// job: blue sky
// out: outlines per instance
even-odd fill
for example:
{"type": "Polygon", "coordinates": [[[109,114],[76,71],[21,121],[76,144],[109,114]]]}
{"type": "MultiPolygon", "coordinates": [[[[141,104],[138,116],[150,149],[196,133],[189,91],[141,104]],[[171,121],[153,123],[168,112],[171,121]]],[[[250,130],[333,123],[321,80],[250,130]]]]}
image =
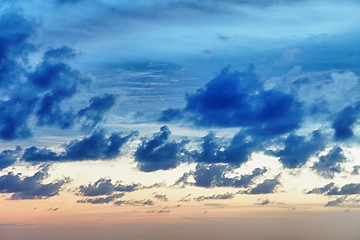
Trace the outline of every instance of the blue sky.
{"type": "MultiPolygon", "coordinates": [[[[109,234],[116,228],[117,221],[107,221],[113,227],[111,231],[101,221],[110,214],[123,224],[129,215],[132,220],[128,223],[133,227],[156,220],[155,228],[170,223],[190,230],[189,238],[198,239],[208,236],[205,232],[197,233],[189,227],[194,211],[201,227],[212,226],[214,220],[220,222],[218,234],[209,237],[260,239],[336,239],[341,232],[342,239],[354,240],[358,233],[350,222],[359,215],[360,174],[359,141],[360,90],[359,75],[360,48],[358,42],[360,33],[357,1],[302,1],[262,0],[190,1],[180,0],[132,1],[86,0],[16,1],[0,0],[0,190],[3,203],[1,207],[11,218],[0,217],[0,227],[8,239],[38,239],[36,233],[47,237],[51,229],[59,232],[63,228],[75,231],[71,224],[81,229],[96,225],[95,237],[107,229],[110,239],[122,236],[109,234]],[[265,220],[268,216],[302,224],[307,232],[273,230],[269,230],[270,223],[265,220]],[[250,216],[264,231],[245,233],[227,225],[242,222],[250,216]],[[338,216],[344,219],[342,227],[323,233],[320,229],[330,227],[338,216]],[[306,223],[315,215],[328,220],[321,223],[317,229],[306,223]]],[[[166,233],[176,239],[182,234],[174,230],[166,233]]],[[[72,238],[89,239],[88,234],[81,235],[72,238]]],[[[125,235],[137,239],[134,231],[125,235]]],[[[152,232],[151,239],[160,236],[152,232]]]]}

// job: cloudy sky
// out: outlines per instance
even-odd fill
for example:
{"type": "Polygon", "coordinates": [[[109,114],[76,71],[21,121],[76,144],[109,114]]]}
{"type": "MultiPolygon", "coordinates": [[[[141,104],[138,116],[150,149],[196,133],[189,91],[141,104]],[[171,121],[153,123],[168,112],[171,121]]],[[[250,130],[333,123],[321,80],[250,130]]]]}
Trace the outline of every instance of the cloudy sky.
{"type": "Polygon", "coordinates": [[[117,239],[234,240],[356,240],[360,238],[360,122],[356,120],[360,115],[360,27],[359,2],[355,0],[222,0],[135,0],[131,1],[97,0],[0,0],[0,239],[9,240],[113,240],[117,239]]]}

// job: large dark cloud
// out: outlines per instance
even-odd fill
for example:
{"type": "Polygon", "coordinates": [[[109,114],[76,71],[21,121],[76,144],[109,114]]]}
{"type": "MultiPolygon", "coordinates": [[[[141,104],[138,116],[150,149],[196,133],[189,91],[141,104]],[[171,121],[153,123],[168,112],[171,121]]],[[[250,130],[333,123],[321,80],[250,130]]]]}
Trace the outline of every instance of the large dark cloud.
{"type": "Polygon", "coordinates": [[[63,185],[69,181],[68,179],[60,180],[45,184],[41,182],[48,177],[48,175],[46,168],[37,172],[32,176],[21,178],[20,174],[15,175],[14,173],[10,172],[5,175],[0,176],[0,193],[11,193],[11,200],[28,199],[39,199],[48,198],[53,196],[58,195],[63,185]]]}
{"type": "Polygon", "coordinates": [[[55,152],[47,148],[42,148],[32,147],[25,149],[22,160],[29,162],[59,161],[76,161],[89,160],[108,159],[112,159],[116,157],[120,154],[121,147],[135,136],[137,135],[137,132],[133,132],[129,134],[125,135],[118,133],[113,133],[108,138],[103,131],[96,131],[91,136],[82,138],[81,140],[72,140],[69,144],[62,146],[64,147],[64,151],[60,153],[55,152]]]}
{"type": "Polygon", "coordinates": [[[340,147],[335,147],[329,151],[328,154],[320,157],[318,162],[315,162],[312,168],[314,170],[320,175],[326,178],[330,178],[330,179],[334,178],[335,173],[340,173],[342,169],[340,164],[346,161],[347,160],[343,153],[342,148],[340,147]]]}
{"type": "Polygon", "coordinates": [[[297,168],[302,166],[308,161],[310,157],[318,153],[325,148],[325,139],[323,135],[318,131],[313,131],[311,138],[307,140],[306,137],[292,134],[289,135],[284,142],[284,149],[275,150],[271,150],[267,151],[267,153],[274,156],[279,157],[279,161],[283,164],[284,167],[289,168],[297,168]]]}
{"type": "Polygon", "coordinates": [[[225,176],[229,173],[231,173],[232,168],[222,164],[197,164],[195,171],[190,171],[192,172],[186,173],[176,183],[177,185],[181,184],[190,185],[207,188],[218,187],[226,187],[243,188],[250,186],[255,178],[264,174],[268,170],[265,168],[257,168],[253,170],[251,174],[245,174],[238,177],[231,177],[225,176]],[[187,182],[190,177],[194,178],[195,182],[187,182]]]}
{"type": "MultiPolygon", "coordinates": [[[[195,93],[186,96],[187,106],[180,111],[198,126],[211,127],[245,127],[251,135],[264,136],[275,136],[289,132],[299,127],[302,117],[302,109],[301,105],[293,96],[274,90],[265,90],[258,78],[252,71],[244,72],[230,71],[229,68],[224,68],[220,74],[195,93]]],[[[171,120],[171,118],[179,118],[180,112],[173,109],[164,111],[161,120],[171,120]]]]}
{"type": "Polygon", "coordinates": [[[134,156],[137,163],[138,168],[142,171],[149,172],[159,170],[165,170],[172,169],[176,167],[182,162],[186,161],[187,157],[187,153],[183,146],[189,142],[187,140],[183,140],[179,142],[169,141],[169,137],[171,134],[171,132],[167,126],[162,126],[159,133],[155,133],[151,139],[143,138],[141,144],[136,151],[134,156]]]}

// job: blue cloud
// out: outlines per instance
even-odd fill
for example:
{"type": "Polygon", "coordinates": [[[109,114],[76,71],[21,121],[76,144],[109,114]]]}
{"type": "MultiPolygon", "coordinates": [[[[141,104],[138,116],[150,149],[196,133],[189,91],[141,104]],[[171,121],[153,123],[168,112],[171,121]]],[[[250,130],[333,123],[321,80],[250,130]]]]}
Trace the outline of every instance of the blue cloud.
{"type": "Polygon", "coordinates": [[[84,119],[84,121],[82,124],[82,129],[86,130],[93,129],[102,119],[104,115],[115,103],[115,96],[112,94],[104,94],[104,95],[91,98],[90,100],[90,104],[87,108],[82,109],[78,112],[78,116],[80,119],[84,119]]]}
{"type": "Polygon", "coordinates": [[[291,95],[274,90],[265,90],[258,78],[251,70],[244,72],[233,71],[232,73],[229,68],[224,68],[218,76],[206,84],[204,88],[198,89],[196,93],[187,95],[186,98],[187,104],[185,108],[181,110],[171,109],[165,110],[160,118],[163,121],[179,118],[181,113],[188,116],[186,117],[197,126],[210,127],[243,127],[247,128],[248,132],[256,136],[275,136],[289,132],[299,127],[302,119],[302,105],[291,95]]]}
{"type": "Polygon", "coordinates": [[[338,114],[332,124],[333,129],[334,127],[335,133],[335,139],[338,140],[344,140],[349,138],[353,136],[353,132],[352,129],[357,120],[358,117],[360,112],[360,105],[358,104],[355,106],[350,106],[345,108],[340,112],[338,114]]]}
{"type": "Polygon", "coordinates": [[[278,178],[280,177],[277,177],[273,179],[267,179],[263,181],[263,182],[259,184],[255,187],[250,190],[245,192],[245,193],[250,194],[269,194],[274,192],[276,188],[280,183],[279,179],[278,178]]]}
{"type": "Polygon", "coordinates": [[[326,178],[330,178],[330,179],[334,178],[335,173],[340,173],[342,169],[340,164],[346,161],[347,160],[343,153],[342,148],[340,147],[334,147],[334,148],[330,150],[328,154],[320,157],[318,162],[315,162],[312,168],[314,170],[320,175],[326,178]]]}
{"type": "Polygon", "coordinates": [[[179,179],[176,183],[176,185],[180,184],[191,185],[207,188],[218,187],[231,187],[238,188],[247,187],[253,184],[253,180],[267,172],[267,168],[255,168],[251,174],[245,174],[238,177],[227,177],[226,174],[231,172],[233,168],[226,165],[220,164],[202,164],[198,163],[195,170],[189,173],[185,173],[184,176],[179,179]],[[188,178],[192,176],[196,182],[192,183],[188,182],[188,178]]]}
{"type": "Polygon", "coordinates": [[[352,183],[348,184],[345,185],[340,188],[336,186],[335,185],[334,183],[330,183],[320,188],[315,188],[307,192],[307,194],[322,194],[330,196],[335,195],[353,195],[360,194],[360,184],[356,183],[352,183]]]}
{"type": "Polygon", "coordinates": [[[38,148],[34,146],[29,148],[25,149],[22,160],[29,162],[33,162],[37,163],[47,161],[76,161],[89,160],[108,159],[112,159],[116,157],[120,154],[120,150],[123,145],[129,141],[134,137],[137,136],[137,132],[133,132],[129,134],[124,136],[119,133],[113,133],[107,138],[103,131],[96,131],[91,136],[82,138],[81,140],[73,140],[68,144],[64,146],[64,151],[61,153],[57,153],[50,150],[46,148],[38,148]]]}
{"type": "Polygon", "coordinates": [[[115,184],[112,183],[110,179],[101,178],[93,184],[83,185],[82,184],[79,188],[79,193],[84,196],[94,196],[109,195],[114,193],[115,192],[131,192],[136,190],[140,188],[140,184],[136,184],[124,185],[119,182],[115,184]]]}
{"type": "Polygon", "coordinates": [[[18,146],[14,149],[16,150],[5,150],[0,153],[0,170],[1,170],[9,166],[10,166],[15,163],[15,162],[20,156],[21,152],[21,148],[18,146]]]}
{"type": "Polygon", "coordinates": [[[194,198],[196,201],[213,200],[224,200],[231,199],[237,194],[233,193],[226,193],[224,194],[220,194],[214,195],[216,194],[209,196],[201,196],[194,198]]]}
{"type": "Polygon", "coordinates": [[[165,170],[172,169],[176,167],[182,162],[186,161],[187,157],[187,152],[183,146],[189,142],[187,140],[183,140],[179,142],[169,141],[169,137],[171,134],[171,132],[167,126],[162,126],[159,133],[155,133],[151,139],[143,138],[141,145],[137,149],[134,155],[138,167],[141,171],[148,172],[159,170],[165,170]]]}
{"type": "Polygon", "coordinates": [[[310,157],[316,154],[325,148],[325,139],[323,135],[318,131],[313,131],[311,139],[307,140],[304,136],[299,136],[291,134],[285,139],[284,144],[285,145],[284,149],[275,150],[271,150],[265,151],[269,154],[274,156],[279,157],[279,161],[283,164],[284,167],[289,168],[297,168],[302,166],[308,161],[310,157]]]}
{"type": "Polygon", "coordinates": [[[43,170],[36,172],[33,176],[22,178],[21,179],[19,174],[15,175],[11,172],[10,172],[5,175],[0,176],[0,192],[5,193],[12,193],[10,200],[29,199],[39,199],[48,198],[53,196],[58,195],[63,185],[69,181],[68,179],[60,180],[45,184],[41,183],[48,175],[47,170],[43,168],[43,170]]]}
{"type": "Polygon", "coordinates": [[[114,194],[106,197],[90,198],[83,199],[81,200],[77,200],[77,203],[85,203],[98,204],[102,204],[109,203],[116,200],[116,199],[121,198],[126,194],[122,193],[117,193],[119,194],[114,194]]]}
{"type": "Polygon", "coordinates": [[[227,163],[233,166],[239,166],[244,163],[247,162],[252,152],[256,150],[258,144],[256,142],[250,141],[246,139],[246,135],[240,132],[235,135],[228,146],[224,146],[224,145],[220,143],[220,139],[216,138],[213,132],[208,133],[206,136],[202,138],[203,141],[201,147],[200,153],[195,152],[193,155],[194,160],[197,162],[208,163],[208,164],[215,163],[227,163]]]}

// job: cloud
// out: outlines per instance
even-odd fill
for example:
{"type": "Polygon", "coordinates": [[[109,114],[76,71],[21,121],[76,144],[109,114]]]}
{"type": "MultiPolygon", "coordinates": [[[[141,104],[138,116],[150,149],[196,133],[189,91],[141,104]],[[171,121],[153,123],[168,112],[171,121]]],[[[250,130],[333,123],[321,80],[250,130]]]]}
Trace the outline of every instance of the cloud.
{"type": "Polygon", "coordinates": [[[158,199],[156,200],[164,201],[168,201],[168,199],[166,195],[164,194],[159,194],[155,193],[154,198],[158,199]]]}
{"type": "Polygon", "coordinates": [[[111,181],[111,179],[100,178],[100,179],[93,184],[83,185],[80,186],[78,190],[81,195],[86,196],[94,196],[109,195],[114,193],[115,192],[131,192],[136,190],[140,188],[140,184],[136,184],[124,185],[120,182],[116,182],[114,185],[111,181]]]}
{"type": "Polygon", "coordinates": [[[347,160],[343,153],[342,148],[340,147],[334,147],[327,153],[329,154],[320,157],[318,162],[315,162],[312,168],[314,170],[320,175],[326,178],[330,179],[334,178],[335,173],[340,173],[342,169],[340,163],[344,162],[347,160]]]}
{"type": "Polygon", "coordinates": [[[2,11],[2,13],[0,16],[0,27],[1,31],[0,42],[0,87],[8,87],[13,84],[19,81],[19,76],[20,77],[24,70],[21,64],[22,62],[27,60],[28,55],[35,47],[29,42],[30,38],[34,35],[35,31],[35,23],[14,12],[10,12],[2,11]]]}
{"type": "Polygon", "coordinates": [[[258,198],[259,202],[255,204],[258,205],[263,206],[271,204],[270,203],[269,199],[259,199],[258,198]]]}
{"type": "Polygon", "coordinates": [[[342,197],[338,198],[332,201],[329,201],[325,206],[325,207],[329,207],[338,206],[346,201],[346,197],[342,197]]]}
{"type": "Polygon", "coordinates": [[[262,182],[255,187],[250,190],[244,192],[244,193],[251,194],[265,194],[274,193],[274,192],[276,188],[280,183],[279,178],[278,180],[279,176],[273,179],[267,179],[262,182]]]}
{"type": "Polygon", "coordinates": [[[231,173],[232,169],[225,165],[221,164],[197,164],[195,171],[186,174],[178,180],[175,184],[177,185],[181,184],[190,185],[207,188],[218,187],[231,187],[238,188],[247,187],[252,184],[254,179],[268,171],[266,168],[257,168],[253,170],[251,174],[246,174],[239,177],[227,177],[226,174],[231,173]],[[189,177],[193,177],[196,182],[189,182],[188,179],[189,177]]]}
{"type": "Polygon", "coordinates": [[[355,175],[359,175],[360,173],[360,165],[356,165],[358,166],[354,166],[353,169],[352,173],[350,174],[355,175]]]}
{"type": "Polygon", "coordinates": [[[15,163],[15,162],[20,156],[21,152],[21,148],[18,146],[13,150],[5,150],[0,153],[0,170],[7,168],[9,166],[10,166],[15,163]]]}
{"type": "Polygon", "coordinates": [[[234,166],[239,166],[244,163],[248,160],[252,152],[257,149],[257,144],[255,142],[247,140],[245,135],[241,131],[235,135],[231,141],[230,145],[226,146],[222,145],[219,139],[214,136],[216,135],[212,132],[208,133],[205,137],[202,138],[201,153],[194,153],[192,157],[194,158],[196,162],[209,163],[207,164],[216,163],[227,163],[234,166]]]}
{"type": "Polygon", "coordinates": [[[360,184],[356,183],[352,183],[348,184],[345,185],[340,188],[335,186],[335,184],[334,183],[330,183],[321,188],[315,188],[307,192],[307,194],[322,194],[330,196],[337,195],[353,195],[360,194],[360,184]]]}
{"type": "Polygon", "coordinates": [[[197,201],[212,200],[224,200],[231,199],[237,194],[233,193],[225,193],[223,194],[219,194],[215,195],[215,194],[211,196],[200,196],[196,198],[193,199],[197,201]]]}
{"type": "Polygon", "coordinates": [[[325,148],[325,139],[319,131],[313,131],[311,139],[307,140],[304,136],[299,136],[291,134],[286,138],[284,143],[285,145],[284,149],[276,150],[269,150],[265,153],[267,153],[274,156],[279,157],[279,161],[283,164],[284,167],[289,168],[298,168],[304,165],[308,161],[310,157],[316,154],[325,148]]]}
{"type": "Polygon", "coordinates": [[[338,113],[335,119],[332,124],[333,129],[334,127],[335,133],[335,139],[338,140],[344,140],[349,138],[353,136],[353,132],[352,129],[354,125],[355,124],[360,112],[360,104],[358,103],[354,106],[350,106],[346,107],[341,111],[338,113]]]}
{"type": "Polygon", "coordinates": [[[0,176],[0,193],[12,193],[10,200],[29,199],[40,199],[52,197],[58,195],[63,185],[70,181],[68,179],[58,180],[47,184],[43,184],[42,181],[48,177],[47,169],[46,168],[37,172],[32,176],[21,178],[21,174],[14,175],[14,173],[10,172],[5,175],[0,176]]]}
{"type": "Polygon", "coordinates": [[[141,145],[137,149],[134,155],[135,157],[135,162],[137,162],[137,167],[142,171],[146,172],[150,172],[158,170],[165,170],[172,169],[176,167],[187,159],[186,151],[183,146],[189,142],[187,140],[183,140],[179,142],[170,141],[168,140],[171,133],[167,126],[162,126],[159,133],[155,133],[151,139],[143,138],[141,145]]]}
{"type": "Polygon", "coordinates": [[[330,183],[324,186],[325,187],[315,188],[307,192],[307,194],[321,194],[325,193],[329,191],[333,188],[335,184],[334,183],[330,183]]]}
{"type": "Polygon", "coordinates": [[[151,200],[150,199],[146,200],[121,200],[114,202],[114,205],[118,205],[118,206],[122,205],[137,206],[153,206],[154,204],[155,203],[151,200]]]}
{"type": "Polygon", "coordinates": [[[75,57],[76,51],[66,46],[63,47],[49,50],[44,53],[43,61],[37,65],[36,70],[28,75],[29,82],[33,84],[40,91],[45,92],[41,99],[37,110],[35,114],[37,117],[39,126],[57,126],[62,129],[66,129],[73,126],[76,116],[72,111],[63,111],[61,104],[64,100],[72,97],[77,91],[79,85],[90,81],[90,78],[86,76],[66,63],[65,61],[75,57]]]}
{"type": "Polygon", "coordinates": [[[113,159],[117,157],[120,153],[122,146],[129,141],[139,133],[133,132],[127,135],[123,135],[119,133],[113,133],[108,138],[103,131],[96,131],[91,136],[82,138],[81,140],[74,140],[67,144],[63,146],[64,151],[60,153],[55,152],[46,148],[42,148],[32,147],[25,149],[22,160],[29,162],[35,162],[35,163],[47,161],[77,161],[88,160],[109,159],[113,159]]]}
{"type": "MultiPolygon", "coordinates": [[[[197,126],[208,127],[245,127],[249,133],[256,136],[275,136],[289,132],[299,127],[302,117],[302,109],[301,105],[293,96],[274,90],[265,90],[258,78],[251,70],[244,72],[233,71],[232,73],[229,68],[224,68],[218,76],[206,84],[204,88],[198,89],[196,93],[187,95],[186,98],[187,104],[185,108],[180,111],[191,121],[197,126]]],[[[159,118],[162,120],[171,120],[171,116],[179,119],[180,113],[173,109],[163,111],[163,115],[159,118]]]]}
{"type": "Polygon", "coordinates": [[[83,199],[79,200],[77,200],[77,203],[85,203],[98,204],[102,204],[109,203],[116,200],[116,199],[121,198],[126,194],[122,193],[117,193],[119,194],[114,194],[106,197],[90,198],[83,199]]]}
{"type": "Polygon", "coordinates": [[[99,96],[91,98],[90,100],[90,104],[87,108],[82,109],[78,112],[78,116],[80,119],[84,119],[84,121],[82,124],[82,129],[87,130],[92,129],[101,121],[102,121],[103,116],[115,103],[115,96],[112,94],[104,94],[103,96],[99,96]]]}

